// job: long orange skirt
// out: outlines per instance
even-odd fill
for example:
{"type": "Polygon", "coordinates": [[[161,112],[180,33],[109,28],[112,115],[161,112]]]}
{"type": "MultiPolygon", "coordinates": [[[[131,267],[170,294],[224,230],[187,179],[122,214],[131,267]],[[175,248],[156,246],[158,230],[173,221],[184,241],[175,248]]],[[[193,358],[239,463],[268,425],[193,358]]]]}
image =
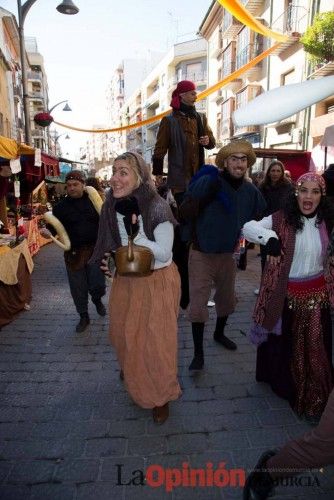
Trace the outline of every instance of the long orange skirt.
{"type": "Polygon", "coordinates": [[[110,318],[110,337],[112,345],[115,349],[120,366],[124,373],[124,379],[126,387],[132,399],[140,406],[144,408],[151,408],[164,405],[168,401],[175,400],[182,394],[177,378],[177,321],[179,309],[180,293],[180,278],[176,267],[173,262],[170,266],[156,270],[149,277],[124,277],[116,275],[113,281],[109,302],[110,318]]]}

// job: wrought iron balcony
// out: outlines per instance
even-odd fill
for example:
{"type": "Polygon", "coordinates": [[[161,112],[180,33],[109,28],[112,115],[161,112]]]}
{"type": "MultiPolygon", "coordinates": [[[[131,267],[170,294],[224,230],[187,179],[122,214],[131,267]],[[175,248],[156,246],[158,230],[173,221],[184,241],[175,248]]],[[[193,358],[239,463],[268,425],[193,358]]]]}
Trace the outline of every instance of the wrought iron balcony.
{"type": "Polygon", "coordinates": [[[262,6],[263,8],[264,0],[239,0],[241,4],[243,4],[246,8],[252,15],[256,15],[259,11],[259,10],[262,6]]]}
{"type": "MultiPolygon", "coordinates": [[[[261,53],[262,49],[262,43],[253,43],[249,44],[236,54],[236,59],[235,70],[240,68],[249,62],[261,53]]],[[[254,67],[247,71],[247,77],[250,73],[256,72],[262,67],[262,61],[254,67]]],[[[243,75],[246,76],[246,73],[243,75]]]]}
{"type": "Polygon", "coordinates": [[[273,55],[278,55],[295,43],[299,41],[300,36],[304,33],[307,27],[308,12],[307,9],[301,6],[290,4],[288,8],[272,23],[271,29],[274,31],[280,32],[287,35],[288,39],[284,42],[281,43],[273,53],[273,55]]]}
{"type": "Polygon", "coordinates": [[[240,30],[242,26],[242,24],[233,16],[226,10],[224,8],[224,14],[222,26],[222,36],[228,38],[234,38],[240,30]]]}

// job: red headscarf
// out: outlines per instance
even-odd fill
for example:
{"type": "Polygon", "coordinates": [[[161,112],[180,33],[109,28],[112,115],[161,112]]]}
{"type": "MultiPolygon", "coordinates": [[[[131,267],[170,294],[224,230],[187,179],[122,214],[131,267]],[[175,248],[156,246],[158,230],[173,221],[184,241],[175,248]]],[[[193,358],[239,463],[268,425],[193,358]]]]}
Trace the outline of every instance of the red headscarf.
{"type": "Polygon", "coordinates": [[[180,107],[180,97],[179,99],[180,94],[186,92],[196,90],[196,85],[192,82],[187,80],[183,80],[183,81],[178,82],[176,89],[173,91],[172,95],[172,99],[170,105],[172,108],[178,110],[180,107]]]}
{"type": "Polygon", "coordinates": [[[307,172],[299,177],[297,180],[296,185],[296,189],[297,189],[301,186],[303,182],[310,181],[312,181],[318,183],[324,197],[326,194],[326,186],[324,178],[320,175],[314,172],[307,172]]]}

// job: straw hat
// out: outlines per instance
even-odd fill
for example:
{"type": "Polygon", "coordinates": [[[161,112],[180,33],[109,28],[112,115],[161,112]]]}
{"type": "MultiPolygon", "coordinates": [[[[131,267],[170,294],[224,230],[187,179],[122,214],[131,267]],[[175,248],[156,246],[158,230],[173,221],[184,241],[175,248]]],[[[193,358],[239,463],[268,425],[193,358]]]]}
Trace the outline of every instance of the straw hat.
{"type": "Polygon", "coordinates": [[[215,163],[220,168],[224,168],[224,161],[230,156],[236,153],[242,153],[246,155],[248,160],[248,167],[250,167],[254,164],[256,160],[256,156],[251,143],[245,140],[235,140],[230,143],[219,150],[216,156],[215,163]]]}

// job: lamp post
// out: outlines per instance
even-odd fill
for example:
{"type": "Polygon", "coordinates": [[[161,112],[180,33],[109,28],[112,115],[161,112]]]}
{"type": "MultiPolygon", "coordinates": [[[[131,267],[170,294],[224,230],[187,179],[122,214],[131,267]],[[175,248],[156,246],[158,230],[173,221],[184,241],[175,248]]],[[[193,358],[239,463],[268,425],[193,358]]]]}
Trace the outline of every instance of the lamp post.
{"type": "Polygon", "coordinates": [[[66,132],[59,134],[57,134],[57,130],[53,130],[52,135],[53,133],[53,137],[52,137],[54,144],[54,149],[56,156],[57,154],[57,146],[59,138],[65,135],[65,139],[68,140],[70,139],[70,137],[66,132]]]}
{"type": "Polygon", "coordinates": [[[63,111],[72,111],[72,110],[68,104],[68,101],[66,100],[64,100],[57,103],[48,110],[48,113],[51,114],[51,113],[55,108],[61,104],[66,103],[63,109],[63,111]]]}
{"type": "MultiPolygon", "coordinates": [[[[24,24],[26,16],[31,7],[38,0],[26,0],[22,6],[21,0],[17,0],[18,16],[18,26],[20,50],[20,57],[22,77],[23,104],[23,108],[25,123],[25,142],[30,146],[32,141],[31,136],[29,105],[29,100],[27,80],[27,71],[25,55],[24,28],[24,24]]],[[[57,8],[58,12],[69,15],[77,14],[79,10],[73,3],[71,0],[64,0],[57,8]]]]}

